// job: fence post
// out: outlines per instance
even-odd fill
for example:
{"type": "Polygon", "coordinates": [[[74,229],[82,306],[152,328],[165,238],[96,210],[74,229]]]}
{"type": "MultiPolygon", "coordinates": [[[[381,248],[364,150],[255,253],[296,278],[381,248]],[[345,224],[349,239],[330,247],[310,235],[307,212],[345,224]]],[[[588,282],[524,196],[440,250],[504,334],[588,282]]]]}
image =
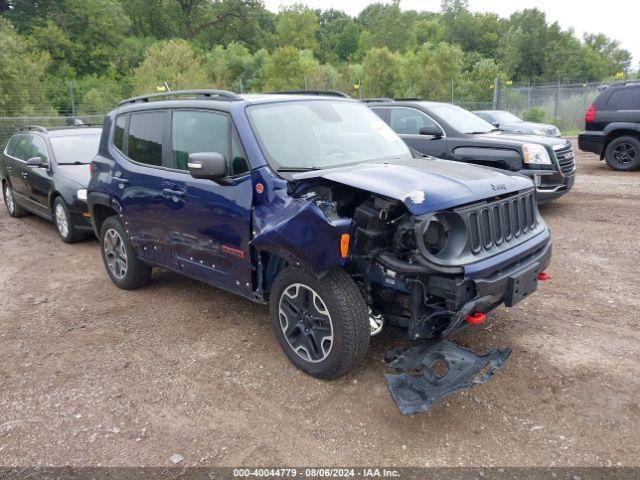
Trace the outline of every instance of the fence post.
{"type": "Polygon", "coordinates": [[[498,109],[499,99],[499,79],[495,77],[494,81],[493,98],[492,106],[493,110],[497,110],[498,109]]]}
{"type": "Polygon", "coordinates": [[[560,91],[560,80],[558,77],[557,82],[555,95],[554,116],[554,123],[556,123],[559,109],[560,91]]]}
{"type": "Polygon", "coordinates": [[[528,91],[528,99],[527,108],[530,109],[531,109],[531,95],[532,91],[531,80],[529,80],[528,88],[527,93],[528,91]]]}

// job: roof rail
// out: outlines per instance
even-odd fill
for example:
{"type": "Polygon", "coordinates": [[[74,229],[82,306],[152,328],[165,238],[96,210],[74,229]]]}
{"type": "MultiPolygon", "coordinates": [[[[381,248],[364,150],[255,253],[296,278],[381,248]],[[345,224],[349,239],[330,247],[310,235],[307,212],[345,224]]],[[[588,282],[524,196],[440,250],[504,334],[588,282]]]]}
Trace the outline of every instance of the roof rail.
{"type": "Polygon", "coordinates": [[[284,94],[282,95],[291,94],[305,95],[316,96],[329,96],[345,98],[352,98],[347,94],[342,92],[330,90],[325,91],[321,90],[284,90],[282,91],[277,91],[267,92],[267,94],[284,94]]]}
{"type": "Polygon", "coordinates": [[[152,99],[156,99],[181,96],[194,96],[199,99],[219,100],[228,101],[235,101],[242,100],[242,97],[233,92],[225,90],[177,90],[179,91],[166,92],[144,95],[127,99],[120,102],[118,106],[129,104],[142,103],[148,102],[152,99]]]}
{"type": "Polygon", "coordinates": [[[397,98],[394,100],[399,101],[420,101],[423,99],[419,97],[403,97],[401,98],[397,98]]]}
{"type": "Polygon", "coordinates": [[[369,103],[388,102],[392,102],[395,100],[394,99],[386,97],[379,97],[377,98],[369,98],[361,99],[360,101],[364,103],[369,103]]]}
{"type": "Polygon", "coordinates": [[[27,126],[23,126],[18,129],[20,131],[38,131],[43,133],[47,133],[49,131],[43,126],[33,125],[29,125],[27,126]]]}

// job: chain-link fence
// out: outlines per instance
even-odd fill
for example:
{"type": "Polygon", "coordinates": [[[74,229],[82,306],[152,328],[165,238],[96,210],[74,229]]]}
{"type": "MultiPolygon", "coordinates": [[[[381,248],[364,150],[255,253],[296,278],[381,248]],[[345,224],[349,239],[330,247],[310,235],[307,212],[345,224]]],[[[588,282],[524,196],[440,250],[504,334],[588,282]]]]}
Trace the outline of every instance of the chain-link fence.
{"type": "Polygon", "coordinates": [[[604,84],[598,83],[558,84],[549,85],[525,86],[500,86],[494,100],[494,108],[510,111],[516,115],[538,121],[542,121],[555,124],[564,132],[581,130],[584,125],[584,114],[589,105],[596,97],[604,84]]]}
{"type": "Polygon", "coordinates": [[[26,126],[35,125],[46,127],[69,126],[81,124],[90,125],[102,125],[103,121],[104,115],[89,115],[85,116],[52,116],[30,117],[14,117],[0,116],[0,148],[3,149],[11,135],[21,128],[26,126]]]}

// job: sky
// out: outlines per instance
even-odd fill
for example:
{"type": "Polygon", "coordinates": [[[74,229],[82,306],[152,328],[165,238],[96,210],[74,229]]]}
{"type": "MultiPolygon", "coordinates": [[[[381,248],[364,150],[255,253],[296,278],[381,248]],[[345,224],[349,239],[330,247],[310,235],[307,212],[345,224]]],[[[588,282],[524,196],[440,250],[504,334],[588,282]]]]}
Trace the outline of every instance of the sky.
{"type": "MultiPolygon", "coordinates": [[[[559,0],[469,0],[470,10],[477,12],[493,12],[505,17],[518,10],[536,7],[546,13],[549,22],[557,21],[564,29],[573,28],[580,39],[583,33],[602,33],[619,41],[622,47],[630,51],[634,57],[632,68],[636,69],[640,60],[640,0],[559,0]]],[[[329,9],[334,7],[354,16],[375,0],[264,0],[268,10],[277,11],[279,7],[301,2],[313,8],[329,9]]],[[[440,11],[440,0],[401,0],[401,8],[415,10],[440,11]]]]}

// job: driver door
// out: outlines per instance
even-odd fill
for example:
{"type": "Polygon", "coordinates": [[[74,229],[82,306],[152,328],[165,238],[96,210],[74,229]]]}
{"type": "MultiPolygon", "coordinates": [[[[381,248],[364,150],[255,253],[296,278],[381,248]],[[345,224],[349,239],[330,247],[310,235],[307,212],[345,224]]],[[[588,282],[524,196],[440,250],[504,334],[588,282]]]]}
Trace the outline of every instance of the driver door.
{"type": "Polygon", "coordinates": [[[408,146],[423,154],[430,155],[439,158],[446,158],[446,140],[445,133],[442,129],[433,119],[423,112],[415,108],[409,107],[388,107],[388,122],[391,127],[404,141],[408,146]],[[424,135],[420,135],[420,129],[427,126],[433,127],[441,131],[442,136],[424,135]]]}

